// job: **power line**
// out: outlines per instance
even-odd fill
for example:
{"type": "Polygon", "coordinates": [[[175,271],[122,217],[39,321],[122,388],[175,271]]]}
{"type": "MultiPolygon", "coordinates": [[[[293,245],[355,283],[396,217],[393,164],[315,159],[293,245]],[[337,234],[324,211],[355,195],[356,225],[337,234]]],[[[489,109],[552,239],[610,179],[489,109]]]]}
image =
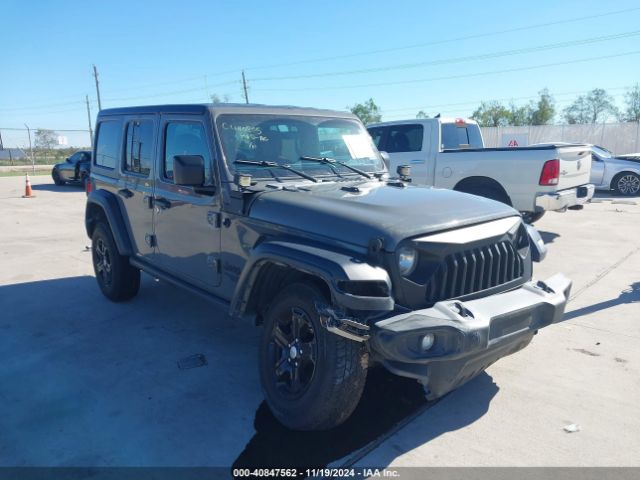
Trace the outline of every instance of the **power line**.
{"type": "Polygon", "coordinates": [[[386,86],[416,84],[444,80],[473,77],[538,69],[556,66],[561,66],[598,60],[615,58],[639,54],[640,50],[617,54],[586,58],[581,59],[515,68],[473,73],[466,73],[457,75],[436,77],[418,79],[401,81],[385,82],[365,84],[332,86],[314,86],[302,88],[270,89],[259,89],[259,91],[282,92],[308,91],[311,90],[336,90],[373,87],[386,86]]]}
{"type": "MultiPolygon", "coordinates": [[[[349,58],[385,53],[462,41],[481,38],[553,26],[634,12],[640,10],[640,6],[626,9],[600,13],[592,15],[562,19],[552,22],[547,22],[482,33],[408,45],[352,53],[283,63],[264,65],[252,67],[248,70],[255,70],[268,69],[349,58]]],[[[0,108],[4,112],[47,109],[53,107],[84,104],[86,102],[82,101],[69,102],[44,105],[40,104],[31,106],[24,106],[16,108],[0,108]]],[[[112,90],[110,92],[129,91],[136,88],[145,89],[155,86],[166,85],[201,79],[202,75],[176,80],[112,90]]],[[[149,98],[174,94],[174,92],[164,92],[147,96],[126,97],[112,100],[115,101],[123,101],[141,98],[149,98]]],[[[236,74],[242,69],[239,67],[228,70],[207,75],[212,77],[236,74]]],[[[220,83],[216,86],[229,85],[236,81],[220,83]]],[[[59,97],[60,99],[78,97],[71,96],[67,97],[59,97]]],[[[252,81],[259,81],[268,79],[252,79],[252,81]]],[[[186,89],[177,93],[187,93],[186,89]]],[[[191,89],[187,91],[197,91],[197,89],[191,89]]]]}
{"type": "MultiPolygon", "coordinates": [[[[640,10],[640,6],[626,9],[619,10],[578,17],[567,18],[551,22],[546,22],[499,30],[433,41],[374,50],[355,52],[347,54],[307,59],[291,62],[254,66],[247,70],[260,70],[337,60],[399,51],[429,46],[441,45],[449,43],[482,38],[565,24],[579,22],[587,20],[630,13],[640,10]]],[[[181,83],[201,79],[202,75],[162,82],[135,86],[112,90],[110,92],[130,91],[134,89],[147,89],[151,87],[181,83]]],[[[74,104],[84,104],[84,101],[47,105],[40,104],[31,106],[23,106],[19,108],[2,108],[0,111],[20,111],[28,109],[36,109],[63,106],[74,104]]],[[[230,70],[207,74],[210,77],[217,77],[227,75],[236,74],[242,69],[238,67],[230,70]]],[[[69,96],[65,97],[57,97],[61,100],[66,99],[77,98],[77,96],[69,96]]],[[[128,97],[130,99],[143,97],[128,97]]]]}
{"type": "MultiPolygon", "coordinates": [[[[414,111],[423,109],[430,110],[440,108],[463,106],[472,105],[477,105],[483,102],[505,101],[537,99],[540,95],[532,95],[534,96],[512,97],[508,97],[469,101],[444,104],[437,104],[389,109],[382,109],[384,114],[391,112],[414,111]]],[[[549,93],[553,97],[588,94],[591,90],[584,90],[582,91],[565,92],[555,93],[549,93]]],[[[607,92],[631,88],[634,86],[630,85],[629,86],[615,87],[607,88],[607,92]]],[[[615,94],[612,96],[620,96],[625,94],[621,93],[619,94],[615,94]]]]}
{"type": "Polygon", "coordinates": [[[497,58],[507,56],[531,53],[541,51],[585,45],[635,36],[640,35],[640,30],[633,31],[616,34],[588,38],[522,48],[481,54],[427,61],[396,65],[355,70],[338,71],[290,76],[260,77],[256,78],[252,78],[252,81],[265,81],[313,78],[329,76],[338,76],[386,71],[456,63],[497,58]]]}
{"type": "Polygon", "coordinates": [[[393,52],[428,46],[432,46],[461,41],[482,38],[540,28],[577,22],[587,20],[628,13],[640,10],[640,6],[632,8],[596,14],[587,16],[564,19],[552,22],[547,22],[482,33],[463,36],[440,40],[414,44],[347,54],[316,58],[284,63],[266,65],[253,67],[247,70],[253,70],[275,68],[342,59],[393,52]]]}

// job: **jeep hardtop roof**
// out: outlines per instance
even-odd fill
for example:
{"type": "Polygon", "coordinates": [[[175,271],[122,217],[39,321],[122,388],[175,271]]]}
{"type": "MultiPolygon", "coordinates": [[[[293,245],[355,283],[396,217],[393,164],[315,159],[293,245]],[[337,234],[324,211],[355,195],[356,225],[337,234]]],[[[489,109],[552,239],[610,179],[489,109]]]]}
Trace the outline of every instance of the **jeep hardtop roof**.
{"type": "Polygon", "coordinates": [[[310,116],[326,116],[357,119],[357,117],[349,112],[314,108],[291,106],[274,106],[258,104],[248,104],[218,103],[216,104],[178,104],[143,106],[127,107],[104,109],[99,112],[99,116],[149,114],[153,113],[178,114],[203,114],[209,110],[214,117],[223,114],[280,114],[310,116]]]}

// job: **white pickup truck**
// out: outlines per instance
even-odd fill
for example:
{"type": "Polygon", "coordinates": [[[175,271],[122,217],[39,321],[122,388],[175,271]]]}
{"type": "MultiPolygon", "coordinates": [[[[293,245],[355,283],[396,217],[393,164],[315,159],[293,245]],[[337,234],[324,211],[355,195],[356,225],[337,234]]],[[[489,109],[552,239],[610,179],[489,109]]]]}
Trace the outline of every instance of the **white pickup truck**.
{"type": "Polygon", "coordinates": [[[485,148],[480,128],[475,121],[457,118],[431,118],[377,123],[368,125],[367,129],[379,150],[389,155],[389,170],[394,173],[399,165],[410,165],[412,183],[419,185],[427,185],[455,190],[487,197],[510,205],[522,213],[524,220],[530,223],[540,219],[546,210],[561,211],[568,209],[579,209],[593,197],[594,186],[589,184],[591,165],[590,147],[583,145],[553,145],[507,148],[485,148]]]}

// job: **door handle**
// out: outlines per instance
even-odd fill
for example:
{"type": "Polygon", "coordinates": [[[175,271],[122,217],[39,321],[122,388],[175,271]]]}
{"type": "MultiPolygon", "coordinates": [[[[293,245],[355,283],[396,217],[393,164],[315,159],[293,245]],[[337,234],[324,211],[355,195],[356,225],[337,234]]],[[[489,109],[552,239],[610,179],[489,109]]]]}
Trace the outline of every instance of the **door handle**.
{"type": "Polygon", "coordinates": [[[126,188],[122,189],[119,189],[117,193],[121,196],[125,198],[130,198],[135,195],[134,194],[132,191],[126,188]]]}
{"type": "Polygon", "coordinates": [[[167,209],[171,208],[172,204],[170,201],[165,198],[161,197],[156,197],[154,200],[154,205],[155,205],[162,209],[167,209]]]}

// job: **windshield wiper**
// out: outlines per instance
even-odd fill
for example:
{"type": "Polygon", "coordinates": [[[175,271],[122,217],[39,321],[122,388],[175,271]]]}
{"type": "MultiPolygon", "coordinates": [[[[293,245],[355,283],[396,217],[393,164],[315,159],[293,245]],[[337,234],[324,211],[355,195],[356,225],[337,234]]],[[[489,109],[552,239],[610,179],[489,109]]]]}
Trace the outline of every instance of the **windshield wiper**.
{"type": "Polygon", "coordinates": [[[324,157],[301,156],[300,159],[302,160],[311,161],[319,163],[328,164],[328,165],[337,164],[342,166],[356,173],[369,179],[374,178],[369,174],[359,169],[351,166],[344,162],[335,159],[324,157]]]}
{"type": "Polygon", "coordinates": [[[293,168],[286,164],[279,164],[275,162],[267,161],[236,160],[232,163],[266,167],[275,168],[281,168],[296,174],[304,178],[312,181],[317,184],[318,180],[312,176],[303,172],[293,168]]]}

